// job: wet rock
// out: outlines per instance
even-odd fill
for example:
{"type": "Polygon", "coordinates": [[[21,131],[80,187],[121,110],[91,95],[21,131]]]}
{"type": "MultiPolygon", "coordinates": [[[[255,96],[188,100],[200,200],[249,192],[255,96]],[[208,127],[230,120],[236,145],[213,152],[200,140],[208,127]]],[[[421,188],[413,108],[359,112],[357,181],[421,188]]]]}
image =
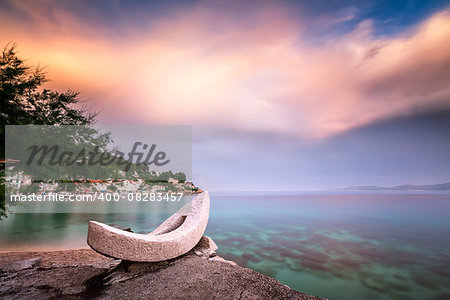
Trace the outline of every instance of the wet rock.
{"type": "Polygon", "coordinates": [[[302,258],[300,262],[300,263],[302,266],[312,270],[322,272],[326,272],[330,270],[324,264],[311,260],[303,258],[302,258]]]}
{"type": "Polygon", "coordinates": [[[350,269],[355,270],[359,270],[361,267],[361,263],[348,257],[341,257],[341,258],[333,260],[332,263],[338,268],[350,269]]]}
{"type": "Polygon", "coordinates": [[[288,268],[294,271],[305,271],[305,269],[295,261],[289,260],[288,259],[287,264],[288,268]]]}
{"type": "Polygon", "coordinates": [[[80,266],[78,267],[40,268],[33,268],[21,270],[13,273],[8,277],[0,276],[0,299],[47,299],[52,297],[56,298],[60,298],[64,295],[72,295],[80,293],[84,291],[85,287],[84,283],[92,277],[97,276],[104,270],[91,267],[80,266]]]}
{"type": "Polygon", "coordinates": [[[250,253],[244,253],[243,255],[242,253],[242,258],[248,261],[257,262],[260,260],[257,257],[250,253]]]}
{"type": "Polygon", "coordinates": [[[241,237],[235,236],[227,239],[232,245],[242,247],[240,248],[244,248],[249,245],[253,243],[252,242],[248,240],[244,237],[241,237]]]}
{"type": "Polygon", "coordinates": [[[431,289],[435,289],[436,288],[436,284],[431,280],[428,279],[423,276],[415,275],[417,276],[413,276],[412,278],[415,283],[425,288],[431,289]]]}
{"type": "Polygon", "coordinates": [[[302,251],[301,258],[302,260],[306,260],[312,262],[314,262],[320,264],[327,262],[329,256],[317,250],[311,249],[303,249],[302,251]]]}
{"type": "Polygon", "coordinates": [[[242,267],[246,267],[248,266],[248,262],[242,256],[233,254],[234,253],[223,253],[223,255],[219,253],[224,259],[229,260],[233,262],[242,267]]]}
{"type": "Polygon", "coordinates": [[[448,267],[445,267],[437,266],[429,269],[429,270],[437,275],[444,277],[450,277],[450,271],[448,267]]]}
{"type": "Polygon", "coordinates": [[[378,291],[386,291],[388,290],[388,286],[386,284],[383,279],[377,277],[367,276],[368,277],[364,277],[362,281],[365,286],[371,289],[378,291]]]}
{"type": "Polygon", "coordinates": [[[276,273],[275,268],[269,265],[259,265],[255,267],[254,266],[255,271],[256,271],[267,276],[271,277],[275,277],[276,273]]]}
{"type": "Polygon", "coordinates": [[[51,251],[47,252],[6,252],[0,253],[0,266],[8,264],[13,261],[24,260],[31,258],[38,257],[42,258],[41,268],[70,267],[85,266],[90,265],[96,268],[109,268],[118,264],[121,260],[116,260],[104,256],[92,251],[91,249],[80,249],[76,250],[51,251]]]}
{"type": "Polygon", "coordinates": [[[393,277],[399,280],[404,281],[407,279],[402,275],[400,274],[394,274],[393,277]]]}
{"type": "Polygon", "coordinates": [[[30,258],[30,259],[14,261],[10,263],[0,267],[0,270],[4,272],[15,272],[31,268],[40,266],[42,261],[42,259],[38,257],[36,258],[30,258]]]}
{"type": "Polygon", "coordinates": [[[389,288],[391,288],[401,292],[406,292],[410,291],[410,288],[407,286],[395,283],[389,283],[389,288]]]}
{"type": "MultiPolygon", "coordinates": [[[[79,260],[77,267],[69,266],[24,269],[16,272],[0,275],[0,298],[11,299],[46,299],[50,298],[81,299],[189,299],[300,299],[308,300],[322,299],[293,290],[273,279],[251,270],[227,262],[218,256],[208,259],[197,256],[191,252],[178,258],[161,263],[136,263],[123,261],[112,269],[92,267],[93,265],[106,262],[111,264],[111,260],[106,260],[90,250],[71,250],[71,255],[78,258],[92,256],[87,267],[84,260],[79,260]]],[[[67,252],[61,251],[41,253],[49,266],[57,260],[60,265],[61,257],[67,257],[67,252]]],[[[5,259],[8,255],[0,254],[0,260],[5,259]]],[[[29,255],[23,254],[25,258],[34,257],[29,255]]],[[[16,254],[8,256],[16,257],[16,254]]]]}
{"type": "Polygon", "coordinates": [[[352,278],[352,275],[354,275],[354,273],[348,271],[348,270],[336,268],[331,268],[330,271],[333,275],[340,278],[347,279],[352,278]]]}
{"type": "Polygon", "coordinates": [[[290,258],[297,259],[301,258],[301,255],[293,252],[294,251],[292,251],[288,249],[280,249],[280,252],[279,252],[281,256],[290,258]]]}
{"type": "Polygon", "coordinates": [[[270,261],[271,257],[268,253],[267,253],[262,250],[258,249],[253,251],[256,255],[262,259],[269,259],[270,261]]]}

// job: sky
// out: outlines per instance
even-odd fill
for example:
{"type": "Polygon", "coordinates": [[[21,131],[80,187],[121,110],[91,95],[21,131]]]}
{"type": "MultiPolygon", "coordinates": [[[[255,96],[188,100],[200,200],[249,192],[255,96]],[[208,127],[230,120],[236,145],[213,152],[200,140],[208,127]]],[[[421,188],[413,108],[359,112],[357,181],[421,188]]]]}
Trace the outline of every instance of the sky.
{"type": "Polygon", "coordinates": [[[97,122],[111,125],[120,124],[193,125],[193,181],[202,188],[212,190],[318,190],[360,185],[434,184],[450,181],[450,4],[446,1],[108,1],[1,1],[0,5],[0,42],[3,47],[9,43],[16,43],[19,55],[30,64],[44,66],[50,80],[45,87],[62,91],[69,89],[79,91],[91,110],[101,110],[97,122]]]}

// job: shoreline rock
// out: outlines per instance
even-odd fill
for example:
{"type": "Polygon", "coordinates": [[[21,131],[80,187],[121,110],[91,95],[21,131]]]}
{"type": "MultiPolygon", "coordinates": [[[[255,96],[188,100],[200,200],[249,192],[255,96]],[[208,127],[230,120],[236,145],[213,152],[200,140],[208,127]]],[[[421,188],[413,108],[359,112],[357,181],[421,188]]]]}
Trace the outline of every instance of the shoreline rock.
{"type": "Polygon", "coordinates": [[[0,298],[15,299],[44,299],[62,297],[66,299],[84,299],[88,298],[109,299],[127,298],[136,299],[248,299],[323,299],[293,290],[274,279],[235,264],[214,254],[217,247],[212,239],[204,236],[197,246],[185,255],[167,261],[151,263],[141,263],[117,260],[105,257],[90,249],[41,252],[0,252],[0,298]]]}

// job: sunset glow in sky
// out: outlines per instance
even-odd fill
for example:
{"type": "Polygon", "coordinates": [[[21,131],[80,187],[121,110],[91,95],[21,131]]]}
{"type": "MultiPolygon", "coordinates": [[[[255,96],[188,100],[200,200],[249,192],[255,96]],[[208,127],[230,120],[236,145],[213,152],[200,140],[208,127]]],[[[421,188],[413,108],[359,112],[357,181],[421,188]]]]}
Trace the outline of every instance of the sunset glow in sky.
{"type": "Polygon", "coordinates": [[[170,2],[80,1],[1,1],[0,6],[0,43],[16,42],[19,54],[29,63],[45,65],[50,81],[46,87],[61,90],[71,89],[79,92],[93,110],[102,109],[98,122],[109,124],[193,124],[194,179],[200,186],[211,189],[264,190],[306,190],[365,184],[392,185],[406,183],[426,184],[450,181],[450,138],[450,8],[445,2],[431,1],[309,1],[186,1],[170,2]]]}

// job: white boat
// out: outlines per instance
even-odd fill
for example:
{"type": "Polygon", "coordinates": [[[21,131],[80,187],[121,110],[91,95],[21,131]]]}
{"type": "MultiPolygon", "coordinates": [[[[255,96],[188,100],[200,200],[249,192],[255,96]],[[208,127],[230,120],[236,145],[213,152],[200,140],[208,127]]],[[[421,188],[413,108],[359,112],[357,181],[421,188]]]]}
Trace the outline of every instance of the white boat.
{"type": "Polygon", "coordinates": [[[210,198],[208,192],[203,192],[175,213],[149,234],[140,234],[127,231],[116,228],[97,221],[89,221],[87,241],[90,247],[101,254],[111,257],[125,260],[143,262],[153,262],[166,260],[174,258],[184,254],[191,250],[200,240],[204,233],[208,222],[210,205],[210,198]]]}

